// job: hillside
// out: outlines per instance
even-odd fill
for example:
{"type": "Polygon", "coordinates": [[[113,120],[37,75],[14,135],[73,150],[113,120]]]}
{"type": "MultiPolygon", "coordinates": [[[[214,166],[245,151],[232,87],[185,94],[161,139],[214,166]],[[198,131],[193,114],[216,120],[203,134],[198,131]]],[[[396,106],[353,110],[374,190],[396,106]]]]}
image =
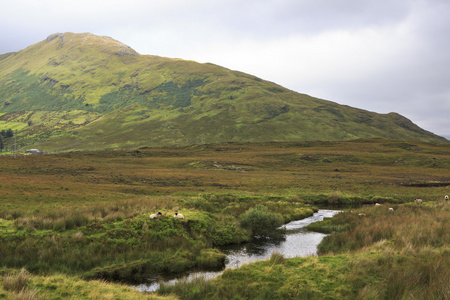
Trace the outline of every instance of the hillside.
{"type": "Polygon", "coordinates": [[[414,140],[430,142],[448,142],[447,140],[422,129],[397,113],[379,114],[338,104],[295,92],[248,74],[231,70],[212,64],[202,64],[191,61],[139,54],[129,47],[111,38],[88,34],[58,33],[21,51],[0,55],[0,130],[12,128],[17,131],[17,142],[19,149],[38,148],[48,152],[79,150],[128,149],[146,146],[179,146],[202,143],[319,140],[347,140],[379,137],[389,139],[414,140]]]}

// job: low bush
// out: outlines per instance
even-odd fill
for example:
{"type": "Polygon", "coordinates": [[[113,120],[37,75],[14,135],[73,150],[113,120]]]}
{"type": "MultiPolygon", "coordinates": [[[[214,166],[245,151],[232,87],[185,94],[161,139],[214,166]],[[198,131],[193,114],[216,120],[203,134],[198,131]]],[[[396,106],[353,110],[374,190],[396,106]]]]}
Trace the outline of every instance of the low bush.
{"type": "Polygon", "coordinates": [[[250,209],[242,215],[241,214],[240,223],[241,227],[248,229],[253,237],[269,237],[275,235],[279,232],[279,227],[283,224],[283,220],[282,215],[270,212],[266,206],[260,205],[256,205],[255,207],[250,209]]]}

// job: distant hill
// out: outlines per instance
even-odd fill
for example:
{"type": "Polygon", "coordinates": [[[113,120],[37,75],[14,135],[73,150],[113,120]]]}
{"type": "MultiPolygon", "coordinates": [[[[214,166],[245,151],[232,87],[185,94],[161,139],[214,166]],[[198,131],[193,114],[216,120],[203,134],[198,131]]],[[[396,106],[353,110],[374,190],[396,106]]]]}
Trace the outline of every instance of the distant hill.
{"type": "Polygon", "coordinates": [[[20,149],[35,148],[49,152],[78,150],[129,149],[147,146],[180,146],[200,143],[319,140],[349,140],[361,138],[379,138],[435,142],[449,142],[443,138],[422,129],[398,113],[380,114],[350,107],[298,93],[248,74],[231,70],[212,64],[202,64],[192,61],[139,54],[129,47],[111,38],[91,34],[57,33],[38,43],[18,52],[0,55],[0,130],[11,128],[17,132],[17,143],[20,149]]]}

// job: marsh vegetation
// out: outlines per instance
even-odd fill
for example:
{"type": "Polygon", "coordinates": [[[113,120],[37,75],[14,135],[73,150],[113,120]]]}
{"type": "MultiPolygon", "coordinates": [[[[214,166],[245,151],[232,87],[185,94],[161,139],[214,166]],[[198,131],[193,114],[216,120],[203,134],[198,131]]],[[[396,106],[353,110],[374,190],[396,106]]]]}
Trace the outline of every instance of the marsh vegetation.
{"type": "Polygon", "coordinates": [[[1,297],[13,297],[26,292],[34,299],[79,298],[94,298],[98,295],[119,295],[123,298],[245,298],[309,298],[381,298],[402,297],[448,299],[449,205],[443,202],[443,195],[448,194],[450,158],[450,147],[445,145],[378,140],[363,140],[352,142],[321,142],[199,145],[184,148],[144,149],[129,151],[78,152],[33,156],[1,156],[0,247],[1,297]],[[209,282],[194,282],[161,289],[160,294],[144,295],[120,284],[146,282],[162,275],[179,274],[195,270],[215,270],[223,267],[225,255],[218,248],[222,246],[247,241],[257,236],[269,234],[266,229],[312,215],[320,205],[353,205],[352,212],[343,213],[312,228],[330,234],[319,247],[320,257],[290,258],[275,256],[268,261],[247,265],[237,270],[227,271],[220,277],[209,282]],[[150,221],[149,214],[162,211],[162,218],[150,221]],[[174,212],[181,212],[186,219],[173,219],[174,212]],[[425,200],[422,206],[413,204],[415,197],[425,200]],[[357,215],[361,212],[367,215],[363,218],[357,215]],[[384,205],[375,207],[375,201],[384,205]],[[76,292],[72,285],[80,286],[76,292]]]}

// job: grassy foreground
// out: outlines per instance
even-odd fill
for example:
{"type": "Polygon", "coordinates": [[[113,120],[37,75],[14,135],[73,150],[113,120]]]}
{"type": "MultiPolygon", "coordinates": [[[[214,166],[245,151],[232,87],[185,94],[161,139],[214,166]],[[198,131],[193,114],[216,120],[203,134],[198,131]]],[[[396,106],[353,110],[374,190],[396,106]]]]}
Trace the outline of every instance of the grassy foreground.
{"type": "Polygon", "coordinates": [[[249,240],[256,229],[244,221],[257,207],[259,214],[268,215],[267,222],[275,224],[305,217],[313,213],[317,205],[371,205],[367,208],[362,207],[324,223],[320,230],[334,232],[320,247],[322,257],[287,259],[276,255],[269,261],[226,272],[220,279],[192,287],[180,286],[150,297],[211,298],[264,298],[263,294],[277,298],[315,298],[390,297],[389,283],[404,296],[416,298],[447,296],[444,284],[434,278],[448,278],[448,209],[442,205],[443,195],[449,194],[450,147],[445,145],[379,140],[364,140],[340,143],[322,142],[205,145],[183,148],[141,149],[134,151],[77,152],[51,155],[0,156],[0,271],[0,296],[7,298],[18,298],[20,293],[29,293],[29,299],[98,298],[128,299],[151,296],[138,293],[120,284],[135,283],[196,270],[221,269],[225,256],[218,250],[219,246],[249,240]],[[437,274],[408,276],[419,266],[437,274]],[[149,220],[148,215],[160,211],[164,216],[158,220],[149,220]],[[424,199],[424,206],[408,205],[417,197],[424,199]],[[392,270],[396,270],[397,282],[386,279],[392,270]],[[187,217],[183,220],[172,218],[176,211],[187,217]],[[381,209],[372,205],[376,202],[384,203],[381,209]],[[394,214],[387,210],[387,204],[394,207],[394,214]],[[360,210],[366,214],[365,219],[358,216],[360,210]],[[26,276],[25,284],[15,284],[26,276]],[[411,285],[419,287],[417,292],[411,285]]]}
{"type": "Polygon", "coordinates": [[[18,270],[8,270],[2,269],[0,272],[3,278],[0,288],[0,299],[156,299],[165,299],[163,300],[179,299],[175,296],[159,296],[155,294],[149,294],[145,295],[129,287],[117,284],[108,283],[104,281],[82,281],[77,277],[62,275],[56,275],[44,276],[32,275],[24,269],[18,270]]]}
{"type": "Polygon", "coordinates": [[[286,259],[276,253],[267,261],[250,264],[236,270],[228,270],[219,278],[208,281],[201,280],[169,286],[164,286],[159,290],[160,294],[176,293],[184,299],[409,299],[450,299],[450,202],[443,206],[432,203],[426,206],[402,204],[389,211],[387,207],[378,207],[372,206],[339,214],[332,219],[309,225],[313,229],[330,233],[319,246],[320,257],[313,257],[286,259]],[[367,216],[358,216],[362,212],[367,216]]]}

